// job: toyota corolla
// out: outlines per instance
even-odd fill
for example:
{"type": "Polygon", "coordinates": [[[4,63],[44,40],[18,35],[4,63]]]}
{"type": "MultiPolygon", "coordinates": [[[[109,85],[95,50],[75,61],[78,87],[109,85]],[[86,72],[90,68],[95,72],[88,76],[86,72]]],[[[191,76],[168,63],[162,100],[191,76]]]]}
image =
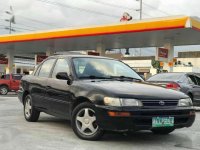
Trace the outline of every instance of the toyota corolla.
{"type": "Polygon", "coordinates": [[[128,66],[120,61],[109,58],[93,56],[52,56],[48,58],[39,65],[38,65],[32,75],[24,76],[21,81],[20,89],[18,93],[18,96],[24,107],[24,116],[27,121],[34,122],[39,119],[40,112],[44,112],[48,114],[70,120],[72,125],[73,130],[79,138],[87,140],[96,140],[102,137],[105,131],[114,131],[123,132],[143,130],[150,130],[156,134],[167,134],[179,128],[190,127],[193,123],[195,119],[195,112],[193,108],[191,99],[186,95],[177,91],[145,83],[141,77],[132,69],[128,66]]]}

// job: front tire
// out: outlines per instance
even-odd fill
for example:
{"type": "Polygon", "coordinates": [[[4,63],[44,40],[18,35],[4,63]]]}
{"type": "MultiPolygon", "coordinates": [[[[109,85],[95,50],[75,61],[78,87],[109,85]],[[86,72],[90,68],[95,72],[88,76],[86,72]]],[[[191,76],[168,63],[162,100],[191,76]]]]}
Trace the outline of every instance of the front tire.
{"type": "Polygon", "coordinates": [[[24,115],[25,119],[29,122],[36,122],[38,120],[40,113],[39,111],[34,108],[32,104],[32,100],[31,95],[27,95],[24,100],[24,115]]]}
{"type": "Polygon", "coordinates": [[[0,89],[0,94],[3,95],[7,95],[7,94],[9,90],[7,86],[1,86],[0,89]]]}
{"type": "Polygon", "coordinates": [[[165,135],[170,133],[174,131],[176,129],[172,128],[159,128],[157,129],[152,129],[151,131],[155,134],[165,135]]]}
{"type": "Polygon", "coordinates": [[[80,104],[73,110],[72,115],[72,127],[75,134],[80,138],[86,140],[92,140],[92,141],[100,139],[103,135],[103,130],[99,128],[99,127],[96,122],[95,109],[94,110],[95,106],[93,104],[86,102],[80,104]]]}

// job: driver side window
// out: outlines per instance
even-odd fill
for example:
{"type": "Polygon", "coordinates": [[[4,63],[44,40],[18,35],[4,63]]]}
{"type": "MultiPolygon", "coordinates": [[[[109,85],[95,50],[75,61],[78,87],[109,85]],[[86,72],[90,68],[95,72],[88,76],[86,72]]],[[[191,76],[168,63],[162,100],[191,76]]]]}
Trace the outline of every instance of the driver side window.
{"type": "Polygon", "coordinates": [[[2,74],[1,79],[7,80],[10,80],[10,75],[8,74],[4,75],[3,76],[2,74]]]}
{"type": "Polygon", "coordinates": [[[52,74],[52,78],[56,78],[57,73],[62,72],[66,72],[69,76],[70,71],[69,70],[69,66],[67,60],[63,59],[58,59],[55,66],[52,74]]]}

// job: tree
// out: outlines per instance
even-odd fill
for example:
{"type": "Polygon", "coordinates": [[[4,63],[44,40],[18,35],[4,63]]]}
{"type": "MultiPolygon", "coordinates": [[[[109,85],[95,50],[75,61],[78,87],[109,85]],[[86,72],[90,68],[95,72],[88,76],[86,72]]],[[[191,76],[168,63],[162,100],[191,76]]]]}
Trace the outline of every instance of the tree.
{"type": "Polygon", "coordinates": [[[152,60],[151,65],[152,63],[153,68],[157,69],[157,73],[160,73],[162,71],[162,67],[160,65],[160,61],[152,60]]]}

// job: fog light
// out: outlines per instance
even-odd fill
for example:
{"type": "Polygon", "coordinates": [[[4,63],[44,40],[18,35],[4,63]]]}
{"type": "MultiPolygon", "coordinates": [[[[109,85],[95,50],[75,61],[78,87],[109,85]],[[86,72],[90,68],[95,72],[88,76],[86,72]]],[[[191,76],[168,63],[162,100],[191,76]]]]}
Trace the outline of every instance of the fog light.
{"type": "Polygon", "coordinates": [[[108,115],[112,117],[127,117],[132,115],[128,112],[118,112],[108,111],[108,115]]]}

